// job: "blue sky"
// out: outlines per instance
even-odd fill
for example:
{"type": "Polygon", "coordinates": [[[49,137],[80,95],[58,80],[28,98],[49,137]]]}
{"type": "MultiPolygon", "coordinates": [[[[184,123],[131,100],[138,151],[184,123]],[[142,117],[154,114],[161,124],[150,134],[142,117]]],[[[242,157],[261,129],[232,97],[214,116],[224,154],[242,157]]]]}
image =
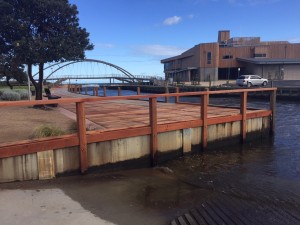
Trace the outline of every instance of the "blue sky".
{"type": "Polygon", "coordinates": [[[231,30],[231,37],[261,37],[261,41],[286,40],[292,42],[300,42],[300,31],[299,27],[300,17],[300,0],[295,0],[70,0],[70,3],[77,5],[79,12],[80,26],[86,28],[90,35],[90,40],[95,46],[93,51],[86,52],[86,57],[106,61],[117,65],[136,75],[156,75],[163,76],[163,66],[159,60],[177,55],[199,43],[216,42],[218,30],[231,30]]]}

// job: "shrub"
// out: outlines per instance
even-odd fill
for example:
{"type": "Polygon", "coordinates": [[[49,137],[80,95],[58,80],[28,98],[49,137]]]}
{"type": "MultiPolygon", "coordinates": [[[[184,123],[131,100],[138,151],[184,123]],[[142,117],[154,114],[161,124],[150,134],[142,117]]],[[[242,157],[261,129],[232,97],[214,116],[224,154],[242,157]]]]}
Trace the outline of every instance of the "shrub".
{"type": "Polygon", "coordinates": [[[28,92],[28,90],[20,89],[18,89],[14,91],[20,94],[20,98],[21,100],[25,100],[29,99],[28,92]]]}
{"type": "Polygon", "coordinates": [[[1,96],[5,90],[9,90],[7,89],[0,89],[0,98],[1,96]]]}
{"type": "MultiPolygon", "coordinates": [[[[73,122],[72,122],[69,128],[71,134],[72,133],[76,133],[78,130],[77,126],[77,122],[75,121],[73,122]]],[[[86,131],[91,131],[96,130],[98,129],[91,124],[87,124],[86,127],[86,131]]]]}
{"type": "Polygon", "coordinates": [[[21,99],[21,95],[18,93],[9,89],[5,90],[4,89],[1,95],[1,100],[10,101],[17,101],[21,99]]]}
{"type": "Polygon", "coordinates": [[[61,129],[61,128],[49,125],[42,125],[39,127],[34,131],[33,138],[40,138],[45,137],[58,136],[66,134],[66,132],[62,130],[61,129]]]}

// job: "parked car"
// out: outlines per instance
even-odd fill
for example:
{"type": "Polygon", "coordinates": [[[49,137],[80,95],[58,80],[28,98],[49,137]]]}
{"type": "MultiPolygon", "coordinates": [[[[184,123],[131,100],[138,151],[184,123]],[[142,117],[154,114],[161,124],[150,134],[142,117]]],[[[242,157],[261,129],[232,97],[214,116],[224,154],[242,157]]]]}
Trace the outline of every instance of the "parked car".
{"type": "Polygon", "coordinates": [[[268,84],[268,80],[257,75],[242,75],[236,80],[236,84],[240,86],[245,86],[249,87],[254,86],[266,86],[268,84]]]}

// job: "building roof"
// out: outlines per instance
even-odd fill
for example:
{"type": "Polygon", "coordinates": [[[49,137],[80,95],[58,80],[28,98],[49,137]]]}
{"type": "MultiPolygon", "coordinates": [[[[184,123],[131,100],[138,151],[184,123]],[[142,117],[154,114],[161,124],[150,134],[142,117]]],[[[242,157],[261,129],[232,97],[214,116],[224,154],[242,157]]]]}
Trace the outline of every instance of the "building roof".
{"type": "Polygon", "coordinates": [[[182,59],[194,56],[194,54],[192,54],[186,55],[182,54],[180,55],[179,55],[172,57],[161,60],[161,63],[171,62],[170,61],[182,59]]]}
{"type": "Polygon", "coordinates": [[[258,64],[262,65],[267,64],[300,64],[300,58],[237,58],[237,61],[249,63],[254,64],[258,64]]]}

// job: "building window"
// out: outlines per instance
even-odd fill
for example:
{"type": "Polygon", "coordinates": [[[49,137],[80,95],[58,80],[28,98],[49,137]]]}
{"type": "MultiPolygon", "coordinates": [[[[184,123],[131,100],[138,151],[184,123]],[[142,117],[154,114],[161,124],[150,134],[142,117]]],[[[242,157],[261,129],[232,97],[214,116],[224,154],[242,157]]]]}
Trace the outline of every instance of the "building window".
{"type": "Polygon", "coordinates": [[[172,62],[169,62],[164,64],[164,69],[166,70],[170,70],[172,66],[172,62]]]}
{"type": "Polygon", "coordinates": [[[232,59],[234,57],[231,55],[223,55],[222,59],[232,59]]]}
{"type": "Polygon", "coordinates": [[[266,53],[254,53],[254,58],[265,58],[266,57],[266,53]]]}
{"type": "Polygon", "coordinates": [[[207,64],[211,64],[212,56],[211,52],[207,52],[207,64]]]}

